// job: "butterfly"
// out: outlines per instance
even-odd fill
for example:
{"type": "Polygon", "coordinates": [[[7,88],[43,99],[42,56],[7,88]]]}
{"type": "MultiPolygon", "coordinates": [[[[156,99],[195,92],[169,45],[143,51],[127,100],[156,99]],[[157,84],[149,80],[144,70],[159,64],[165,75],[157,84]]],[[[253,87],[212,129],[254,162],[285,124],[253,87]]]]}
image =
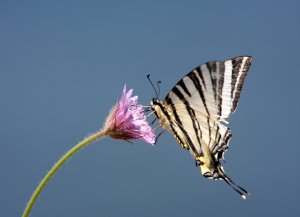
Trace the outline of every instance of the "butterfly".
{"type": "Polygon", "coordinates": [[[252,56],[240,56],[224,61],[212,61],[198,66],[181,79],[171,90],[164,99],[153,98],[151,102],[151,108],[159,122],[159,126],[172,133],[180,145],[191,153],[195,160],[196,167],[200,167],[202,175],[207,178],[223,180],[229,185],[245,199],[247,195],[250,195],[246,190],[235,183],[225,172],[222,165],[224,158],[224,152],[228,149],[230,140],[232,136],[226,120],[236,110],[244,82],[252,61],[252,56]]]}

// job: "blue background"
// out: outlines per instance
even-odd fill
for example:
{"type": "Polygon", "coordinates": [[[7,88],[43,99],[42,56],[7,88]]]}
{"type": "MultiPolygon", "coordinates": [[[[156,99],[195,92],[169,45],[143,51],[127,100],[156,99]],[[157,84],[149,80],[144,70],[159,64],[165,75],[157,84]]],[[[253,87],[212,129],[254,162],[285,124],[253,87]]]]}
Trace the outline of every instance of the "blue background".
{"type": "Polygon", "coordinates": [[[300,1],[79,1],[2,1],[0,3],[0,156],[0,217],[20,217],[29,197],[41,179],[59,157],[88,134],[100,128],[109,110],[120,96],[124,84],[133,89],[142,104],[148,105],[155,93],[146,78],[146,73],[151,73],[153,81],[162,80],[162,98],[179,79],[196,66],[209,60],[224,60],[241,55],[253,55],[254,61],[242,93],[238,110],[230,119],[233,136],[230,149],[225,155],[226,162],[224,166],[228,174],[239,184],[251,192],[252,196],[245,201],[223,182],[208,180],[202,177],[189,153],[181,149],[171,135],[165,132],[155,148],[141,141],[131,144],[106,138],[91,145],[76,155],[64,165],[46,187],[32,210],[31,216],[51,217],[56,216],[126,216],[130,217],[171,216],[299,216],[300,208],[299,141],[300,99],[299,95],[300,1]]]}

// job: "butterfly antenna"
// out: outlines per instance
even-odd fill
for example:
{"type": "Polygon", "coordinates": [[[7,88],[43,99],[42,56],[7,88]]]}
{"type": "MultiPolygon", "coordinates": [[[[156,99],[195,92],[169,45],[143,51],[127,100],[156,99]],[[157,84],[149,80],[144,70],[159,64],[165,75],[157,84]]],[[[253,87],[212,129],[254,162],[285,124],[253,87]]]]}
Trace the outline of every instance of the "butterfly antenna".
{"type": "Polygon", "coordinates": [[[155,92],[156,96],[157,99],[158,97],[158,93],[155,87],[150,78],[150,73],[149,75],[148,73],[147,78],[149,81],[155,92]]]}

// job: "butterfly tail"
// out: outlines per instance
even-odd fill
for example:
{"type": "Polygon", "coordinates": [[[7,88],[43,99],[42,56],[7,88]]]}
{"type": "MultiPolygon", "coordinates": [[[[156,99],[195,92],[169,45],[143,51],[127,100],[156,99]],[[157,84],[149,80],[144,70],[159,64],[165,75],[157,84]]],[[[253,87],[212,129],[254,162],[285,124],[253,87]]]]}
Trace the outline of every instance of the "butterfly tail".
{"type": "Polygon", "coordinates": [[[246,199],[246,197],[252,195],[249,192],[242,187],[238,185],[227,175],[221,165],[218,169],[221,180],[222,179],[234,190],[238,193],[240,194],[243,199],[246,199]]]}

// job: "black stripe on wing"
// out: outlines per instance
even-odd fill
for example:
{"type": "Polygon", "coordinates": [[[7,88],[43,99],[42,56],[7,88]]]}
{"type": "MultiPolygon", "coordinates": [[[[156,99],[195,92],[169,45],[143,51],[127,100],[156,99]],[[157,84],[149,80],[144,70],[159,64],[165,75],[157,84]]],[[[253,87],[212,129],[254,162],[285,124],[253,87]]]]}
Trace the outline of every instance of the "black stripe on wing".
{"type": "MultiPolygon", "coordinates": [[[[184,96],[180,91],[179,89],[175,87],[172,91],[176,94],[176,95],[182,102],[185,106],[185,107],[188,112],[190,118],[193,124],[193,128],[198,142],[200,145],[200,139],[202,136],[202,134],[199,122],[197,120],[195,112],[191,107],[188,102],[184,96]]],[[[174,106],[173,113],[174,111],[178,114],[174,106]]],[[[178,117],[179,120],[181,118],[177,115],[178,117]]],[[[181,120],[180,122],[182,123],[181,120]]]]}
{"type": "Polygon", "coordinates": [[[217,115],[222,116],[222,111],[223,91],[224,81],[225,67],[224,62],[211,61],[211,62],[206,63],[207,70],[206,73],[207,74],[210,76],[212,85],[212,90],[214,97],[215,101],[216,111],[217,115]]]}
{"type": "MultiPolygon", "coordinates": [[[[189,148],[191,148],[191,149],[195,155],[198,155],[199,153],[196,148],[191,139],[190,136],[187,131],[183,128],[182,123],[182,122],[179,117],[177,113],[176,109],[173,103],[172,102],[171,98],[170,101],[169,101],[173,112],[176,123],[176,125],[181,131],[184,136],[186,141],[187,141],[189,148]]],[[[183,147],[187,144],[183,143],[182,144],[183,147]]],[[[176,130],[173,130],[173,134],[175,131],[176,130]]],[[[177,131],[176,134],[178,135],[177,131]]]]}
{"type": "MultiPolygon", "coordinates": [[[[189,97],[191,97],[191,93],[190,92],[186,86],[182,78],[181,80],[176,84],[180,86],[189,97]]],[[[178,88],[176,87],[176,85],[173,89],[173,90],[178,88]]]]}
{"type": "Polygon", "coordinates": [[[208,97],[204,95],[205,93],[204,89],[201,85],[199,78],[198,80],[198,75],[202,81],[202,82],[205,86],[205,82],[200,67],[199,67],[191,73],[188,74],[188,77],[192,80],[195,87],[197,89],[200,96],[203,104],[207,113],[207,122],[209,134],[209,144],[211,140],[211,136],[210,119],[210,113],[208,107],[206,103],[206,97],[208,97]]]}
{"type": "MultiPolygon", "coordinates": [[[[206,99],[205,98],[203,89],[204,89],[201,85],[200,81],[197,76],[198,73],[198,75],[200,74],[199,71],[194,70],[194,71],[188,74],[187,77],[189,77],[192,81],[201,98],[202,101],[205,109],[209,117],[210,114],[206,103],[206,99]]],[[[173,90],[176,89],[176,86],[175,86],[173,90]]]]}
{"type": "Polygon", "coordinates": [[[215,78],[219,78],[215,80],[217,80],[217,87],[218,103],[217,101],[218,109],[218,113],[220,117],[222,114],[222,102],[223,98],[222,93],[223,95],[224,76],[225,68],[224,63],[220,62],[215,63],[219,65],[219,70],[212,73],[215,73],[215,78]],[[219,76],[216,75],[218,74],[219,76]]]}
{"type": "MultiPolygon", "coordinates": [[[[190,147],[186,147],[186,146],[183,140],[175,129],[169,113],[165,110],[164,106],[160,103],[156,103],[156,105],[158,105],[166,118],[168,120],[169,124],[168,124],[170,127],[174,136],[182,146],[184,148],[188,148],[190,147]]],[[[175,121],[177,116],[178,116],[175,112],[174,114],[175,118],[175,121]]],[[[184,134],[183,130],[185,129],[181,129],[182,133],[184,134]]],[[[171,108],[173,105],[174,104],[171,104],[171,108]]]]}
{"type": "Polygon", "coordinates": [[[243,57],[238,57],[234,58],[231,60],[232,64],[232,83],[231,81],[232,90],[231,94],[232,100],[232,104],[231,113],[232,113],[236,110],[242,88],[246,77],[253,59],[252,57],[248,56],[241,56],[243,57]]]}
{"type": "MultiPolygon", "coordinates": [[[[213,91],[214,99],[216,103],[217,99],[217,89],[216,91],[217,84],[217,80],[215,75],[214,77],[212,72],[214,67],[214,69],[216,68],[214,64],[211,64],[211,62],[207,62],[209,63],[206,63],[207,69],[212,73],[208,73],[210,77],[213,91]]],[[[214,63],[213,61],[212,63],[214,63]]]]}

